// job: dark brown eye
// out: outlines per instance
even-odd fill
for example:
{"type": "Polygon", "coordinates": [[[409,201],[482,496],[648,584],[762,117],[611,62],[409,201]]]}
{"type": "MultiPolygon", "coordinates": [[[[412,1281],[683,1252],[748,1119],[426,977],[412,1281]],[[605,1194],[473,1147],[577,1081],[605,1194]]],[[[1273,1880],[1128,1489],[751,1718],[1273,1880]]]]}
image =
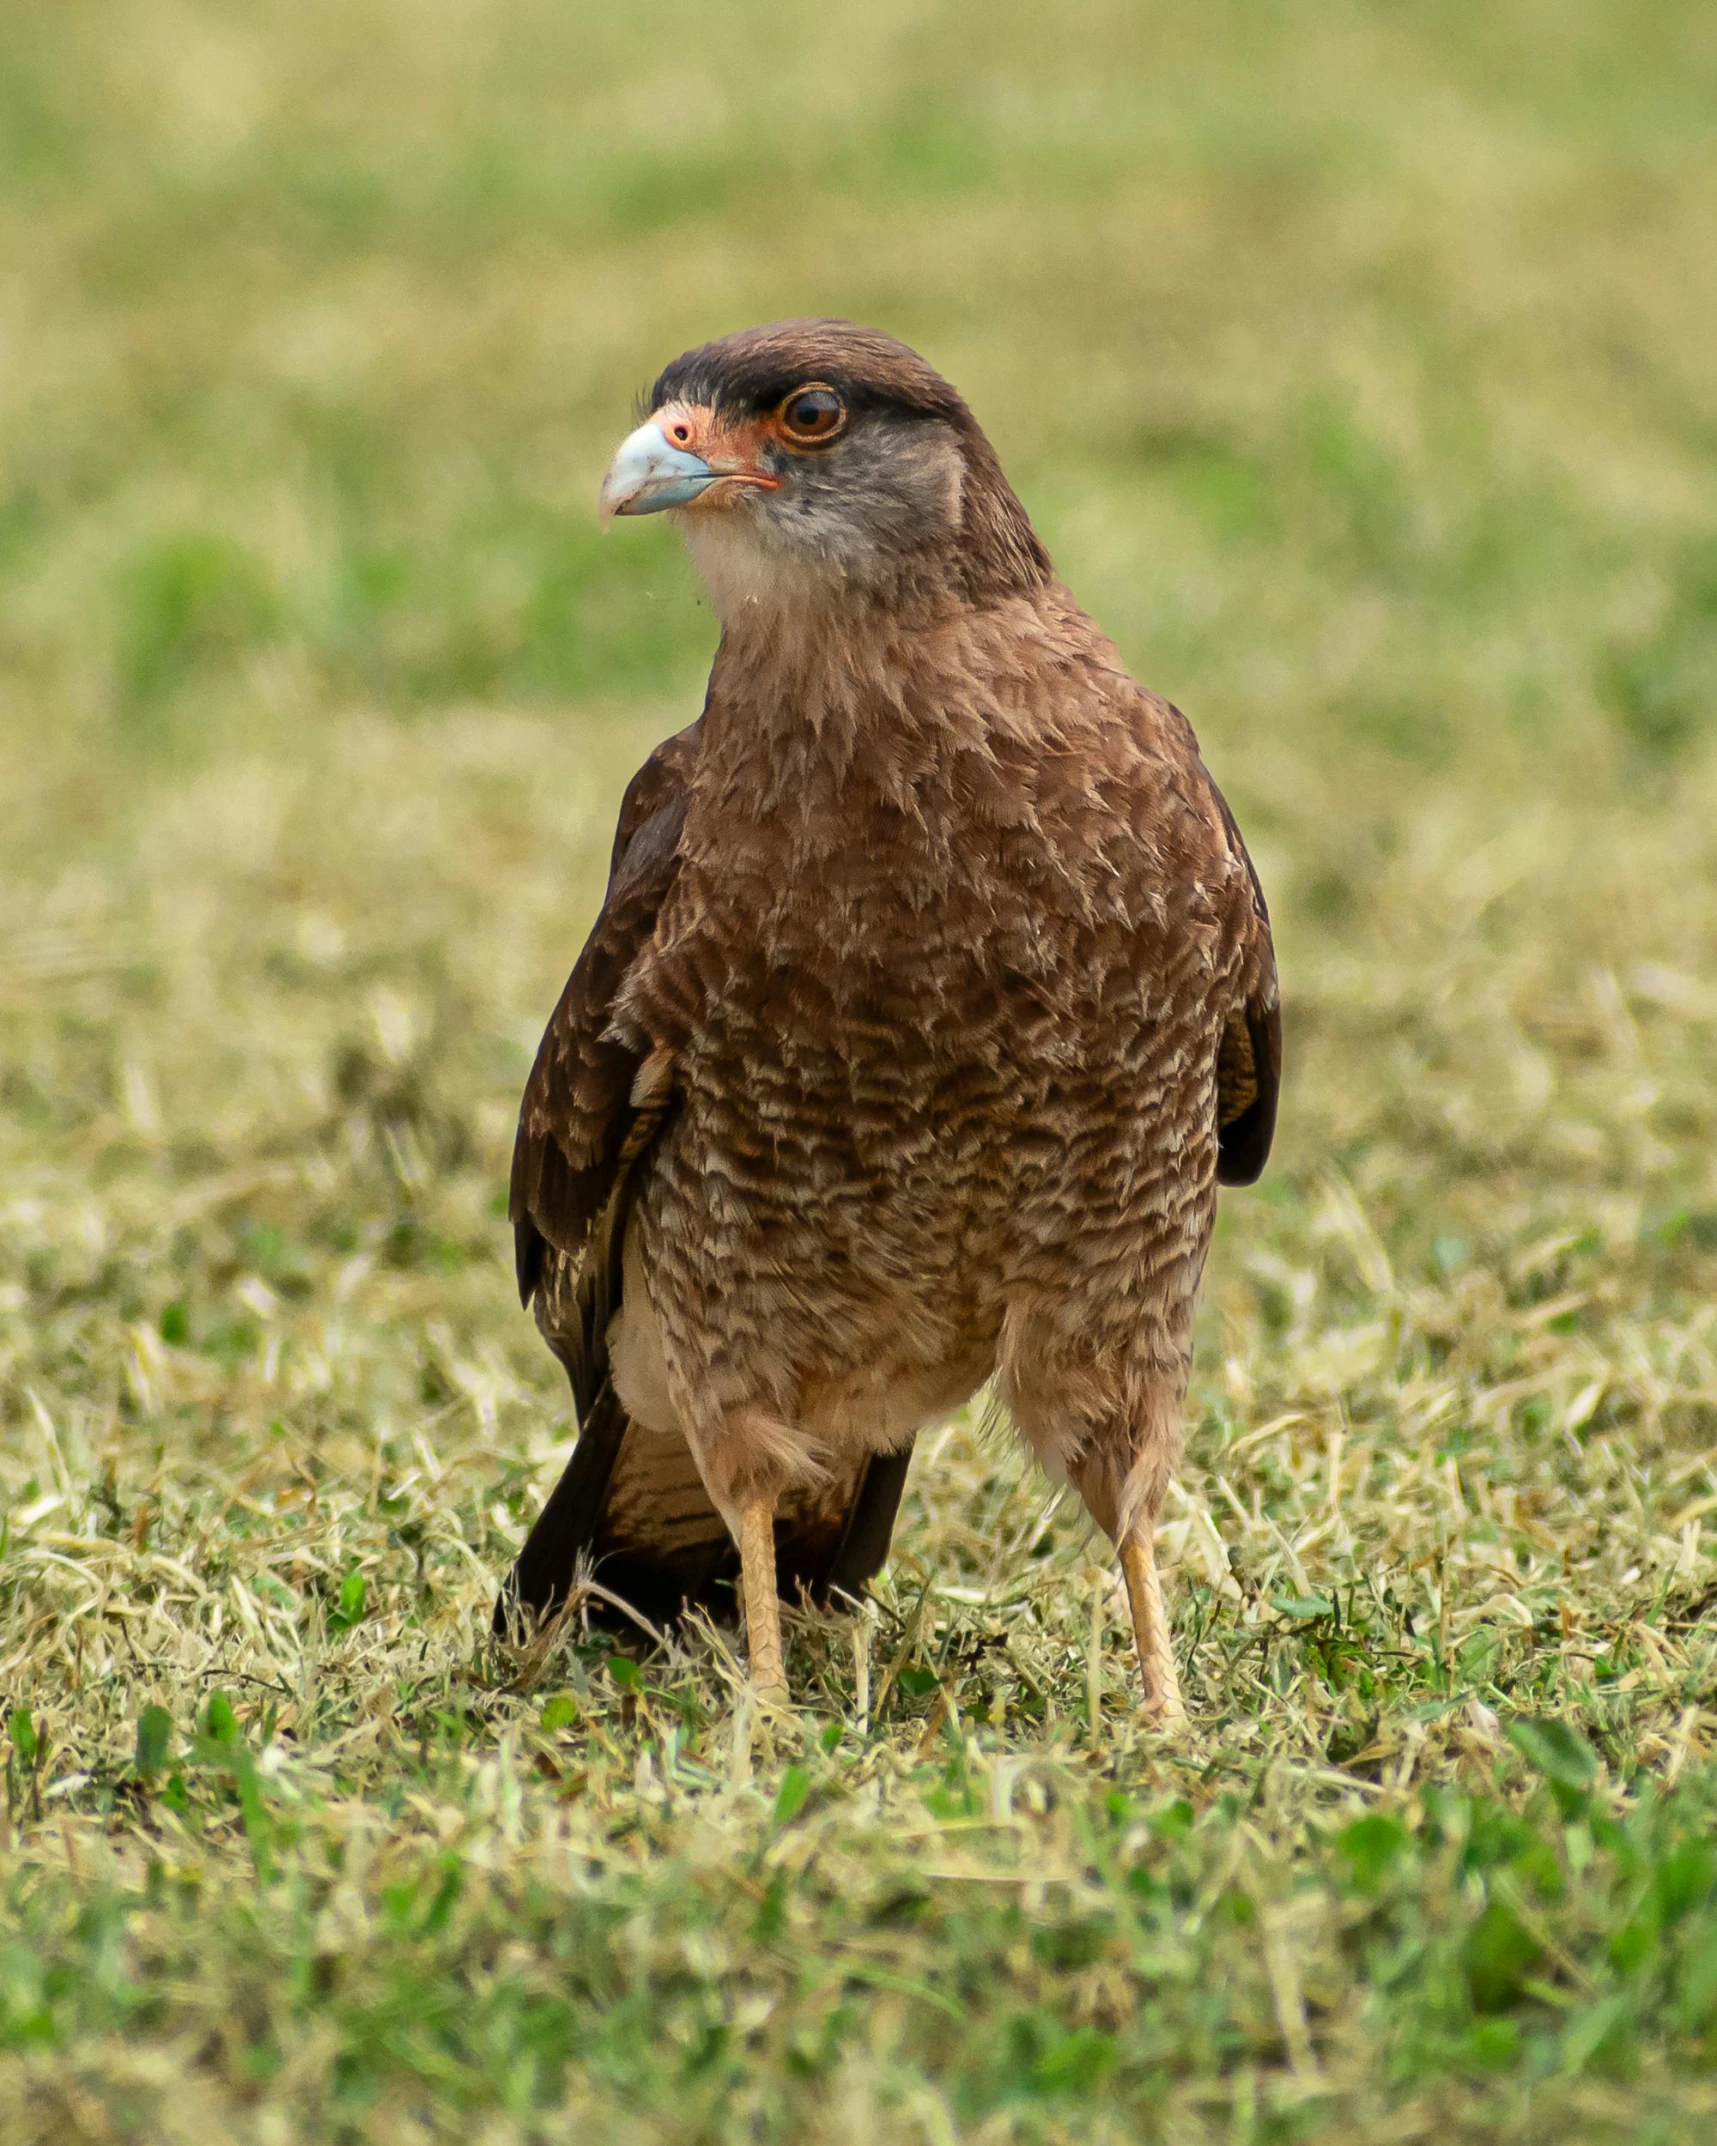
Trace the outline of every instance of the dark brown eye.
{"type": "Polygon", "coordinates": [[[844,427],[847,413],[841,397],[832,388],[819,384],[811,384],[796,391],[781,405],[780,420],[783,431],[794,441],[804,443],[821,443],[831,439],[844,427]]]}

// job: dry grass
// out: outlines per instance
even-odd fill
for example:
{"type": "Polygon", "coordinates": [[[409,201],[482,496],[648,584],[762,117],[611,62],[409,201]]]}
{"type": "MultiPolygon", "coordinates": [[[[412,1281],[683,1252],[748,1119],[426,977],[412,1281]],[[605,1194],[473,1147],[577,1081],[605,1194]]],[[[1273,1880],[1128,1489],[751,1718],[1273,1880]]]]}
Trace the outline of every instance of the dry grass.
{"type": "Polygon", "coordinates": [[[374,9],[171,9],[142,3],[22,22],[0,132],[7,489],[0,497],[0,1691],[10,1706],[0,1968],[0,2128],[8,2138],[1104,2140],[1704,2139],[1717,2115],[1717,1620],[1717,912],[1717,530],[1712,521],[1710,26],[1699,8],[1371,8],[1010,11],[881,8],[862,22],[792,10],[374,9]],[[968,384],[1073,584],[1198,723],[1276,897],[1293,1069],[1278,1167],[1226,1205],[1203,1317],[1190,1452],[1167,1529],[1193,1734],[1167,1750],[1135,1727],[1119,1610],[1087,1533],[975,1422],[924,1441],[893,1563],[870,1619],[795,1624],[793,1726],[755,1733],[719,1633],[634,1657],[582,1636],[527,1677],[485,1650],[492,1590],[571,1436],[564,1390],[512,1295],[501,1193],[522,1071],[595,898],[622,777],[694,699],[708,626],[659,531],[586,536],[586,496],[640,376],[712,327],[818,305],[884,319],[968,384]]]}

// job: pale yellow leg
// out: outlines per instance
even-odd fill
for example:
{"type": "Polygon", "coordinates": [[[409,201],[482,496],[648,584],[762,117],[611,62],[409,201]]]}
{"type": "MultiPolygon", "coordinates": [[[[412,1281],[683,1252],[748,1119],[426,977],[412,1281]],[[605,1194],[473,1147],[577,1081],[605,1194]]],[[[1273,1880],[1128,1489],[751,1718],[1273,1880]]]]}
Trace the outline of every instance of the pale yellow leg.
{"type": "Polygon", "coordinates": [[[753,1685],[760,1697],[785,1704],[790,1695],[784,1670],[773,1530],[773,1507],[769,1500],[759,1499],[744,1505],[740,1511],[739,1540],[750,1671],[753,1685]]]}
{"type": "Polygon", "coordinates": [[[1144,1687],[1144,1714],[1153,1726],[1168,1728],[1184,1722],[1185,1714],[1154,1550],[1154,1530],[1149,1520],[1140,1522],[1122,1543],[1120,1553],[1144,1687]]]}

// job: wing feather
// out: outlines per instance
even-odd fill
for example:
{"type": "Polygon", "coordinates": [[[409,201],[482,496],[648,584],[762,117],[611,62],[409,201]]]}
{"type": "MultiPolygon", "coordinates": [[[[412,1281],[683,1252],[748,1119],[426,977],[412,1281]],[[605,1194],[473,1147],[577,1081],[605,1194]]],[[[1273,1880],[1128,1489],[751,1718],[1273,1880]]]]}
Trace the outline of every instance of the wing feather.
{"type": "Polygon", "coordinates": [[[1250,891],[1250,913],[1246,923],[1243,998],[1228,1018],[1219,1042],[1217,1065],[1218,1182],[1233,1187],[1251,1185],[1261,1176],[1270,1152],[1276,1123],[1282,1063],[1282,1039],[1279,987],[1268,909],[1259,878],[1228,802],[1199,757],[1190,727],[1181,716],[1185,736],[1192,742],[1194,762],[1217,812],[1229,853],[1244,867],[1250,891]]]}
{"type": "MultiPolygon", "coordinates": [[[[552,1246],[581,1270],[594,1233],[640,1159],[641,1147],[629,1138],[644,1099],[633,1100],[644,1055],[612,1032],[614,1006],[634,962],[648,943],[677,874],[679,844],[698,747],[697,723],[659,746],[629,785],[621,810],[604,904],[545,1031],[522,1101],[509,1200],[520,1298],[528,1306],[543,1277],[546,1250],[552,1246]]],[[[652,1095],[646,1115],[658,1130],[665,1108],[661,1095],[652,1095]]]]}

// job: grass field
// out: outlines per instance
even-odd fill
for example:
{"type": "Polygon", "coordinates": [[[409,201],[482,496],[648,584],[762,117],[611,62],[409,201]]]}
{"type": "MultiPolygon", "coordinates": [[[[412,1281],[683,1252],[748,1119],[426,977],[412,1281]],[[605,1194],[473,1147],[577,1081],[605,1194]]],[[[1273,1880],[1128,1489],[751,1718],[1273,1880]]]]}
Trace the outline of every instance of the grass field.
{"type": "Polygon", "coordinates": [[[0,57],[0,1664],[7,1797],[0,1841],[0,2135],[8,2141],[1120,2142],[1705,2141],[1717,2131],[1717,298],[1717,16],[1699,0],[866,6],[378,0],[19,0],[0,57]],[[748,321],[825,309],[901,332],[966,388],[1069,581],[1147,679],[1189,710],[1256,852],[1277,917],[1291,1075],[1271,1174],[1225,1203],[1202,1315],[1187,1461],[1164,1534],[1193,1727],[1172,1747],[1137,1727],[1123,1617],[1091,1537],[976,1417],[922,1440],[892,1564],[867,1617],[794,1622],[792,1726],[755,1734],[717,1635],[635,1658],[588,1639],[524,1675],[487,1650],[490,1600],[573,1431],[564,1384],[513,1296],[503,1186],[522,1074],[596,901],[619,787],[644,749],[694,710],[713,632],[672,536],[656,523],[595,536],[593,487],[640,385],[684,345],[748,321]]]}

